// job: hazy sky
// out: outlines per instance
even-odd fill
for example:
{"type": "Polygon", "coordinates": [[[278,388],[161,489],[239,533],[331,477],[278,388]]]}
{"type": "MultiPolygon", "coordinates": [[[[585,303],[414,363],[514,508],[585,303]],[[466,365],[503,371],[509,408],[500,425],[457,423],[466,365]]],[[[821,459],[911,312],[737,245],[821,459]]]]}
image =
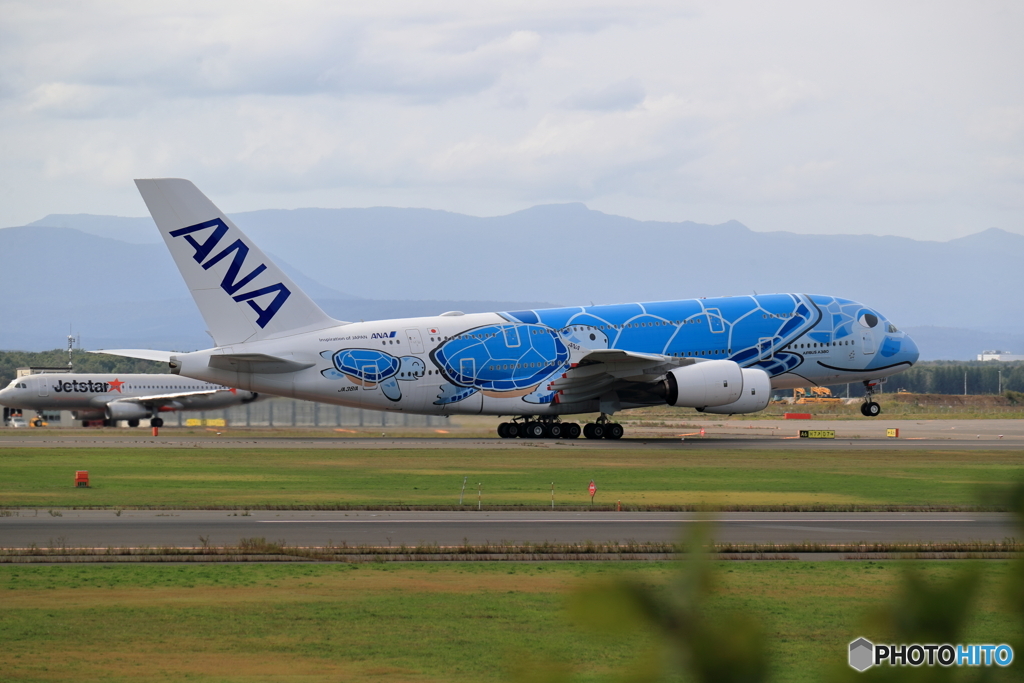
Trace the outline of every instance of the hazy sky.
{"type": "Polygon", "coordinates": [[[580,201],[593,208],[634,218],[720,222],[736,218],[755,230],[892,234],[942,240],[996,227],[1024,234],[1024,2],[1006,2],[596,2],[253,2],[12,2],[0,0],[0,226],[21,225],[51,213],[146,214],[131,178],[168,176],[189,177],[226,211],[313,206],[419,206],[483,215],[503,214],[541,203],[580,201]]]}

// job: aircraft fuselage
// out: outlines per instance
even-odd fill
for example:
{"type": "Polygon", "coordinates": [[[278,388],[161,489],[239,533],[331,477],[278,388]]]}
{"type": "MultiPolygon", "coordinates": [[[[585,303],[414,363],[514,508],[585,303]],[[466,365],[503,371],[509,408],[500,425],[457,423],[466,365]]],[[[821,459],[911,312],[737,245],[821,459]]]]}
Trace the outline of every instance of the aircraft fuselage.
{"type": "MultiPolygon", "coordinates": [[[[821,295],[774,294],[402,319],[346,324],[324,330],[236,345],[233,351],[282,357],[307,367],[294,371],[260,372],[260,364],[211,364],[211,358],[233,350],[229,347],[172,356],[172,367],[182,375],[256,391],[342,405],[429,414],[554,415],[593,412],[602,408],[599,397],[565,402],[550,384],[577,365],[591,351],[609,349],[665,357],[665,362],[682,364],[712,360],[731,360],[743,368],[760,368],[769,374],[773,389],[880,379],[908,368],[919,358],[916,344],[875,310],[850,300],[821,295]]],[[[635,380],[615,385],[620,409],[665,403],[664,398],[635,380]]]]}

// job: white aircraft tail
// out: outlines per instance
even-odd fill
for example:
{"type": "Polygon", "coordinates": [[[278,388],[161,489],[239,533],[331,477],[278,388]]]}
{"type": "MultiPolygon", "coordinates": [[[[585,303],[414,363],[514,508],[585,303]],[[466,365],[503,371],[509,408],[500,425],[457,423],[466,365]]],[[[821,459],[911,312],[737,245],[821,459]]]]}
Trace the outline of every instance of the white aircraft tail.
{"type": "Polygon", "coordinates": [[[217,345],[221,346],[327,328],[341,323],[328,316],[246,237],[239,228],[187,179],[140,179],[135,182],[173,257],[217,345]]]}

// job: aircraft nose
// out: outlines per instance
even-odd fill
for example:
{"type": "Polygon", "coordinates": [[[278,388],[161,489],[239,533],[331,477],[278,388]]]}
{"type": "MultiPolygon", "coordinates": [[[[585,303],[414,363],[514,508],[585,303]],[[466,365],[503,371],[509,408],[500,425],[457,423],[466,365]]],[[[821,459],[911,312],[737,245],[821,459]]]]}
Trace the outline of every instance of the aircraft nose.
{"type": "Polygon", "coordinates": [[[918,361],[920,353],[917,344],[908,334],[904,339],[903,344],[903,351],[907,361],[914,365],[918,361]]]}

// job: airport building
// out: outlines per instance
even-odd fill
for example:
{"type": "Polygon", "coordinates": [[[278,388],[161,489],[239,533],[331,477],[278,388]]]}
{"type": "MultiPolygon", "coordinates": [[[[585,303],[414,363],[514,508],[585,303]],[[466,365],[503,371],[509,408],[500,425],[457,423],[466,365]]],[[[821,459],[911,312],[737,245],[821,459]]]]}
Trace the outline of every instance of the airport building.
{"type": "Polygon", "coordinates": [[[993,350],[989,351],[983,351],[981,354],[977,355],[977,360],[982,361],[1001,361],[1005,362],[1016,361],[1024,361],[1024,355],[1018,355],[1010,354],[1000,350],[993,350]]]}
{"type": "MultiPolygon", "coordinates": [[[[183,426],[270,427],[282,428],[301,427],[339,428],[354,427],[442,427],[449,424],[445,416],[410,414],[406,413],[377,411],[275,397],[222,410],[161,413],[167,427],[183,426]]],[[[70,411],[45,411],[41,416],[49,427],[81,427],[81,422],[73,418],[70,411]]],[[[17,426],[26,426],[36,415],[36,411],[25,410],[23,423],[17,426]]],[[[5,408],[5,426],[11,426],[12,417],[5,408]]]]}

